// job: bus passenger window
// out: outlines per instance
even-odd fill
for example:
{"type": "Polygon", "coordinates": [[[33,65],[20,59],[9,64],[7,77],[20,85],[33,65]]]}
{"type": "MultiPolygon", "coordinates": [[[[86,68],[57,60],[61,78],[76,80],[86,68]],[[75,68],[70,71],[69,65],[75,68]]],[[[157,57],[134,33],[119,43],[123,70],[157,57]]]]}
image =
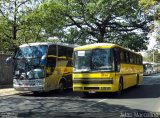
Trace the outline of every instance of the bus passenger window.
{"type": "Polygon", "coordinates": [[[129,52],[126,51],[125,53],[126,55],[126,63],[130,63],[130,59],[129,52]]]}
{"type": "Polygon", "coordinates": [[[68,48],[67,51],[67,57],[72,58],[73,50],[72,48],[68,48]]]}
{"type": "Polygon", "coordinates": [[[134,63],[134,58],[132,54],[130,52],[130,63],[134,64],[132,63],[134,63]]]}
{"type": "Polygon", "coordinates": [[[48,57],[47,60],[47,65],[45,66],[50,67],[55,67],[56,65],[56,58],[52,57],[48,57]]]}
{"type": "Polygon", "coordinates": [[[65,56],[66,58],[66,52],[67,48],[63,46],[58,46],[58,57],[62,57],[65,56]]]}
{"type": "Polygon", "coordinates": [[[48,55],[57,55],[57,50],[55,49],[57,49],[56,46],[57,45],[51,45],[48,50],[48,55]]]}
{"type": "Polygon", "coordinates": [[[115,71],[120,71],[120,50],[118,48],[114,48],[114,55],[115,67],[115,71]]]}
{"type": "Polygon", "coordinates": [[[125,51],[121,50],[120,55],[120,62],[123,63],[125,62],[125,57],[124,52],[125,51]]]}

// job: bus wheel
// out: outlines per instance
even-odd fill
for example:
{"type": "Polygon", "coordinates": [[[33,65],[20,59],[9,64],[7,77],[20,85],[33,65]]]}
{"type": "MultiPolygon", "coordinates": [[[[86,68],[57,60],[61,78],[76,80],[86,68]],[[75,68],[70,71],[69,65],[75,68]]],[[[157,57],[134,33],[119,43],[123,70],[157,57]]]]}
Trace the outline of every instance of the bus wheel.
{"type": "Polygon", "coordinates": [[[65,88],[65,83],[62,79],[59,84],[59,89],[58,90],[59,92],[63,92],[65,88]]]}
{"type": "Polygon", "coordinates": [[[119,95],[121,95],[123,90],[123,80],[121,78],[119,82],[119,87],[117,93],[119,95]]]}

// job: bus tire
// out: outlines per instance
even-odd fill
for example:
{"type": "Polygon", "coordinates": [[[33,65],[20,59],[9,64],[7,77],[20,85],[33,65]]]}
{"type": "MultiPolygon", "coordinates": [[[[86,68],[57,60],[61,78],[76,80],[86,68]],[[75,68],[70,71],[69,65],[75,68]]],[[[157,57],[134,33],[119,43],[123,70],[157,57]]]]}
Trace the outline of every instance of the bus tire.
{"type": "Polygon", "coordinates": [[[59,87],[58,92],[63,92],[65,88],[65,80],[61,80],[59,84],[59,87]]]}
{"type": "Polygon", "coordinates": [[[117,93],[119,95],[121,95],[123,91],[123,80],[124,79],[120,78],[119,83],[119,85],[117,93]]]}

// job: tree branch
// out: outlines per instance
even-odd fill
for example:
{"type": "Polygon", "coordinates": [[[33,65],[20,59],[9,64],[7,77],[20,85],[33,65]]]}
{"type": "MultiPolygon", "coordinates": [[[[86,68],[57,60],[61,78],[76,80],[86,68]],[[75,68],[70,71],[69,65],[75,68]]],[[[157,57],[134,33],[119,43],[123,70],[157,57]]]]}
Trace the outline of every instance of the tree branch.
{"type": "Polygon", "coordinates": [[[22,7],[20,6],[28,2],[30,0],[25,0],[27,1],[20,2],[22,3],[18,5],[17,8],[22,7]]]}
{"type": "Polygon", "coordinates": [[[83,29],[81,25],[79,24],[81,23],[77,23],[73,18],[73,17],[68,14],[65,15],[73,22],[73,24],[77,26],[78,28],[83,29]]]}

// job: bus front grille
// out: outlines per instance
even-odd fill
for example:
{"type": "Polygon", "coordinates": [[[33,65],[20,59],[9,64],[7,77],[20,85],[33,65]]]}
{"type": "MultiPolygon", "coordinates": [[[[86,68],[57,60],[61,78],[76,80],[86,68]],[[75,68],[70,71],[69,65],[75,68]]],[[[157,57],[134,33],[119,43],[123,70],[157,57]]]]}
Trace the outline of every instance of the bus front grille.
{"type": "Polygon", "coordinates": [[[73,82],[75,84],[113,84],[113,79],[74,79],[73,82]]]}
{"type": "Polygon", "coordinates": [[[84,87],[84,90],[99,90],[99,87],[84,87]]]}

